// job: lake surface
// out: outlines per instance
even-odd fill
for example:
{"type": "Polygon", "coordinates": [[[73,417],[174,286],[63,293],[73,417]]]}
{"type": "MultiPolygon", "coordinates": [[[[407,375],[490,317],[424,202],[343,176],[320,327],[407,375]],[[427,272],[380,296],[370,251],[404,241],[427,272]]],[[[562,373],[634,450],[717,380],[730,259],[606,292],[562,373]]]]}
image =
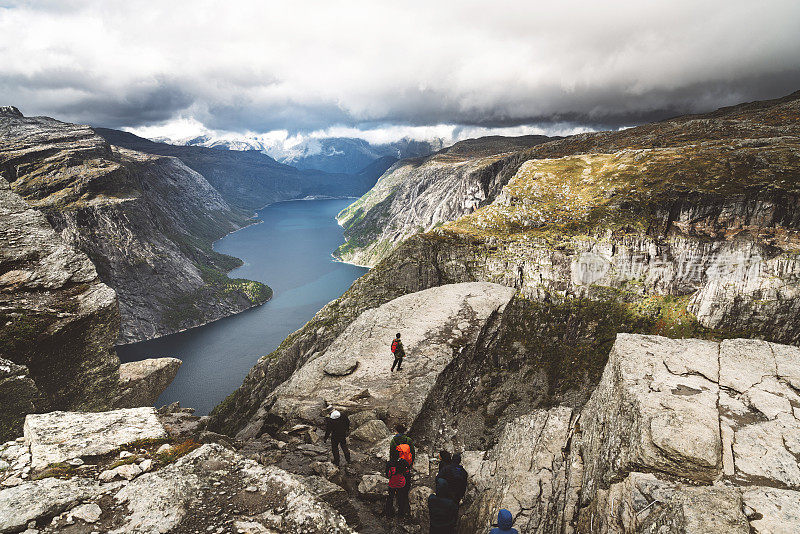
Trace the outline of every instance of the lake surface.
{"type": "Polygon", "coordinates": [[[344,241],[342,230],[334,219],[337,213],[351,203],[353,199],[333,199],[284,202],[274,204],[257,212],[261,223],[240,230],[223,238],[214,245],[214,250],[241,258],[245,265],[230,272],[229,276],[260,281],[274,289],[274,297],[263,305],[207,325],[154,340],[118,347],[119,358],[124,362],[167,356],[180,358],[183,362],[174,381],[157,400],[156,407],[179,400],[183,407],[194,407],[199,415],[204,415],[238,387],[258,358],[271,352],[291,333],[306,323],[326,304],[346,291],[353,281],[365,273],[367,269],[332,261],[331,253],[344,241]]]}

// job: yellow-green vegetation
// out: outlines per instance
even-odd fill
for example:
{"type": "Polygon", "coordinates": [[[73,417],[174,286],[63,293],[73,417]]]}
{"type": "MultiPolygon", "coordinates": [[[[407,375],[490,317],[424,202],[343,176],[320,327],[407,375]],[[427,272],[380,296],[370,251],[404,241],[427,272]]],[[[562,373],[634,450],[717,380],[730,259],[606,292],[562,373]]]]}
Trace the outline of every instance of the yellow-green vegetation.
{"type": "Polygon", "coordinates": [[[107,469],[113,469],[120,466],[125,465],[132,464],[136,462],[139,456],[135,455],[128,458],[118,460],[112,463],[107,469]]]}
{"type": "Polygon", "coordinates": [[[609,154],[590,154],[551,159],[530,160],[524,163],[506,186],[501,197],[489,205],[444,227],[456,231],[504,237],[599,234],[610,231],[617,234],[646,232],[660,222],[656,217],[658,210],[666,205],[667,201],[689,196],[701,196],[720,199],[770,191],[800,192],[800,177],[795,170],[800,164],[800,147],[787,143],[762,146],[743,146],[731,147],[721,142],[691,146],[659,149],[625,150],[609,154]]]}
{"type": "Polygon", "coordinates": [[[173,445],[167,452],[158,455],[158,461],[162,464],[168,464],[173,462],[201,446],[200,444],[192,440],[188,440],[181,443],[173,445]]]}
{"type": "Polygon", "coordinates": [[[49,464],[47,467],[37,474],[32,477],[33,480],[39,480],[47,478],[55,478],[68,479],[75,475],[75,468],[64,462],[49,464]]]}

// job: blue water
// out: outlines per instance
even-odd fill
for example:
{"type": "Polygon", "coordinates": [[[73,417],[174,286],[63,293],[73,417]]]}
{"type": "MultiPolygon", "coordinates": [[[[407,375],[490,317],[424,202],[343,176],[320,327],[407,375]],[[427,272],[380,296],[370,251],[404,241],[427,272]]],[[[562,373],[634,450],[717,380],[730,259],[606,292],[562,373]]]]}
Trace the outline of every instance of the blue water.
{"type": "Polygon", "coordinates": [[[183,362],[174,381],[157,400],[156,407],[179,400],[183,407],[194,407],[199,415],[206,414],[237,387],[260,356],[270,353],[290,334],[311,319],[325,304],[341,295],[366,269],[332,261],[330,253],[344,241],[342,231],[335,221],[335,215],[353,201],[348,199],[285,202],[274,204],[259,211],[258,216],[262,223],[248,227],[229,235],[215,243],[214,250],[241,258],[245,265],[230,272],[229,276],[260,281],[274,289],[274,297],[264,305],[207,325],[154,340],[118,347],[119,358],[124,362],[156,357],[170,356],[180,358],[183,362]]]}

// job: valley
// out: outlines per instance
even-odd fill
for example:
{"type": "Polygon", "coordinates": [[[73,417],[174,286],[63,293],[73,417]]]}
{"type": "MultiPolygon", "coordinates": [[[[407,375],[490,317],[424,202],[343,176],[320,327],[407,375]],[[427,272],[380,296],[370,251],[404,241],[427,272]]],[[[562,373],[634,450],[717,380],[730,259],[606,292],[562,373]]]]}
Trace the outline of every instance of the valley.
{"type": "MultiPolygon", "coordinates": [[[[800,92],[779,99],[748,103],[622,130],[562,136],[487,137],[461,142],[432,155],[394,163],[360,199],[280,202],[258,212],[264,222],[237,230],[212,247],[213,239],[249,224],[248,205],[210,180],[177,159],[108,145],[90,130],[6,111],[8,130],[32,127],[38,136],[11,143],[5,151],[3,210],[27,224],[2,246],[4,307],[16,328],[23,313],[50,318],[30,324],[20,340],[75,334],[91,342],[44,352],[20,342],[4,351],[0,395],[15,399],[15,413],[0,451],[9,467],[0,475],[1,532],[20,532],[33,520],[38,531],[59,533],[73,523],[90,528],[81,504],[100,514],[93,521],[110,531],[195,532],[201,523],[221,532],[425,532],[440,449],[459,452],[470,479],[457,526],[458,533],[486,532],[498,507],[512,512],[517,530],[544,534],[680,532],[759,534],[793,532],[800,523],[799,418],[800,362],[798,212],[800,92]],[[262,307],[169,337],[116,349],[114,331],[127,328],[125,299],[142,298],[111,270],[108,205],[120,220],[144,200],[173,211],[170,193],[157,196],[161,182],[183,193],[182,217],[159,222],[161,230],[190,219],[194,248],[177,247],[202,274],[210,268],[228,296],[272,285],[276,296],[262,307]],[[382,512],[386,481],[382,471],[397,424],[404,425],[416,443],[408,521],[387,521],[382,512]],[[352,463],[333,465],[321,429],[331,408],[349,414],[352,463]],[[401,371],[390,371],[389,342],[401,331],[408,357],[401,371]],[[66,354],[80,382],[67,388],[51,378],[66,354]],[[343,261],[372,266],[367,272],[328,257],[343,235],[332,219],[337,212],[346,241],[334,254],[343,261]],[[177,354],[184,362],[162,358],[137,369],[118,361],[177,354]],[[53,507],[20,506],[24,495],[36,493],[53,507]],[[152,433],[154,441],[135,441],[125,432],[136,426],[152,433]],[[77,452],[83,439],[102,446],[92,455],[77,452]],[[71,422],[74,436],[62,437],[62,418],[71,422]],[[54,293],[67,302],[53,313],[54,293]],[[58,409],[75,413],[35,415],[58,409]]],[[[213,286],[210,282],[178,309],[203,311],[213,286]]],[[[132,241],[145,233],[139,225],[117,226],[132,241]]],[[[175,327],[201,324],[182,315],[175,327]]]]}

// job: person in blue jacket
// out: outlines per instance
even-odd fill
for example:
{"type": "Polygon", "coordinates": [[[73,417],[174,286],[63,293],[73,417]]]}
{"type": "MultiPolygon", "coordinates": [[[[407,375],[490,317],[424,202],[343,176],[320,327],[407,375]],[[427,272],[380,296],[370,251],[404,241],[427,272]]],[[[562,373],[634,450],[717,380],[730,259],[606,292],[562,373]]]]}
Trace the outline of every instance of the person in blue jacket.
{"type": "Polygon", "coordinates": [[[513,519],[511,512],[506,509],[501,509],[498,514],[497,526],[491,530],[490,534],[519,534],[517,530],[512,527],[513,519]]]}

